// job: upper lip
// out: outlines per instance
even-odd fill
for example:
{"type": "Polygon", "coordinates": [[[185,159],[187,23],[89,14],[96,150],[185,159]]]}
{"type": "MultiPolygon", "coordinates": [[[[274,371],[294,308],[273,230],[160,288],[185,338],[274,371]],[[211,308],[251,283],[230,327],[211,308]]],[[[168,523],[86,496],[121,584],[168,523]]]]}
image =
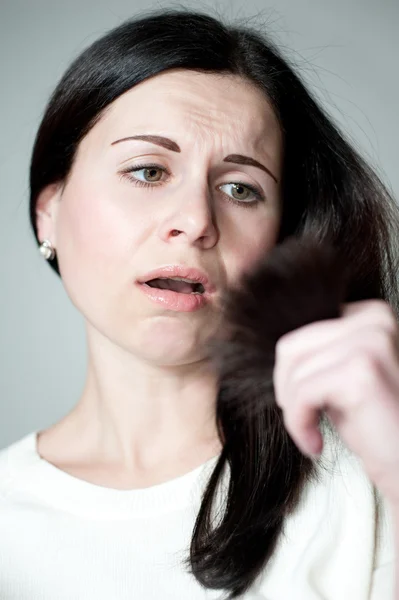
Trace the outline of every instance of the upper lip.
{"type": "Polygon", "coordinates": [[[200,283],[203,285],[205,292],[211,293],[215,291],[215,287],[210,280],[207,274],[203,271],[194,267],[190,267],[183,265],[167,265],[156,269],[155,269],[138,278],[137,281],[140,283],[144,283],[152,279],[161,278],[167,278],[178,277],[190,280],[195,283],[200,283]]]}

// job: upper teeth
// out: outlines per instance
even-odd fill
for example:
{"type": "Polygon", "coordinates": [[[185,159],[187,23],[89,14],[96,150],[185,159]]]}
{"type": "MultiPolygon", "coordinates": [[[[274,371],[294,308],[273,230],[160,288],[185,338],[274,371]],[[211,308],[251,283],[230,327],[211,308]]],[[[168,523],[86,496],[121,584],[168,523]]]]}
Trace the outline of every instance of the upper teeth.
{"type": "Polygon", "coordinates": [[[178,277],[165,277],[162,279],[172,279],[178,281],[183,281],[189,283],[198,283],[192,280],[178,277]]]}

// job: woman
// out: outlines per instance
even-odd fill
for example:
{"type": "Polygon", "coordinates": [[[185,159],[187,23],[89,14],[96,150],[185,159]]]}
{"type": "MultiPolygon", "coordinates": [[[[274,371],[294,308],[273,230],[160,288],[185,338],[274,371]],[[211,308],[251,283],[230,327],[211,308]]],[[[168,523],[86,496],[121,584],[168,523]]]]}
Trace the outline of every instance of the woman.
{"type": "Polygon", "coordinates": [[[398,414],[399,368],[395,352],[397,296],[392,235],[398,222],[396,206],[379,180],[345,140],[271,43],[250,29],[228,27],[207,15],[181,11],[162,11],[122,25],[93,44],[70,66],[53,94],[38,131],[31,163],[31,221],[41,252],[61,279],[71,300],[85,318],[88,344],[88,374],[80,400],[71,412],[47,430],[31,433],[1,452],[1,599],[231,598],[360,600],[393,598],[394,560],[392,517],[396,518],[399,420],[398,414]],[[312,324],[280,338],[274,379],[278,403],[284,410],[268,409],[257,419],[235,417],[222,402],[217,376],[206,354],[207,342],[223,330],[221,296],[275,246],[293,233],[300,235],[309,230],[317,231],[320,239],[331,238],[353,268],[349,301],[342,319],[312,324]],[[327,437],[319,460],[311,457],[322,448],[313,413],[324,403],[328,377],[330,414],[347,445],[365,464],[327,437]],[[363,379],[371,393],[363,412],[343,403],[340,422],[333,410],[344,390],[355,392],[363,379]],[[342,343],[347,341],[360,358],[355,377],[347,374],[348,354],[342,343]],[[384,353],[384,371],[374,368],[373,338],[384,353]],[[373,426],[364,439],[371,412],[373,426]],[[385,497],[379,500],[374,485],[385,497]]]}

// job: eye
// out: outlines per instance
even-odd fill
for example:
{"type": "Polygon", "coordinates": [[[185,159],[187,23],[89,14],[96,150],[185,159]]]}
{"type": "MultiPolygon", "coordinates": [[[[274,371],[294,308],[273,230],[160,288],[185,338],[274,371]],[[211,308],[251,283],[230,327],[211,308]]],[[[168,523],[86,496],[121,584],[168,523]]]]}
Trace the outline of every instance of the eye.
{"type": "Polygon", "coordinates": [[[153,183],[157,183],[161,180],[163,173],[167,173],[166,169],[158,165],[152,164],[148,164],[144,165],[138,165],[134,167],[130,167],[126,169],[120,173],[121,177],[126,177],[138,185],[150,185],[153,183]]]}
{"type": "MultiPolygon", "coordinates": [[[[120,173],[120,177],[129,179],[136,185],[152,188],[161,181],[163,174],[169,174],[166,168],[156,164],[143,164],[132,167],[128,167],[120,173]]],[[[248,207],[254,207],[259,203],[265,200],[265,197],[261,190],[254,186],[240,182],[229,182],[218,187],[222,190],[228,186],[232,187],[231,197],[226,191],[229,201],[237,205],[245,205],[248,207]]]]}
{"type": "Polygon", "coordinates": [[[144,177],[144,181],[151,182],[156,182],[160,180],[162,176],[162,170],[156,167],[145,167],[147,168],[137,169],[133,170],[136,174],[142,171],[144,177]]]}
{"type": "Polygon", "coordinates": [[[236,201],[236,203],[240,203],[254,206],[260,202],[266,200],[263,194],[260,190],[253,186],[239,182],[230,182],[232,183],[223,184],[220,188],[223,192],[223,188],[230,186],[231,188],[231,195],[233,199],[232,201],[236,201]]]}

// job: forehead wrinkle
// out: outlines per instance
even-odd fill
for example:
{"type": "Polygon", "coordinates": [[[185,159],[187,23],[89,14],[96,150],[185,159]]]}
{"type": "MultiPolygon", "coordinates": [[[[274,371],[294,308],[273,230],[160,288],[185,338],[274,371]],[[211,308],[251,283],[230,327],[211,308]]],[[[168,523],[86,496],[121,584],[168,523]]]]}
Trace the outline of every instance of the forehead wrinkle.
{"type": "Polygon", "coordinates": [[[119,110],[112,114],[111,126],[115,118],[122,137],[131,130],[137,133],[160,133],[177,140],[183,152],[191,152],[192,147],[203,149],[210,148],[225,155],[234,153],[247,154],[269,151],[273,154],[273,148],[278,138],[275,128],[279,126],[273,110],[266,97],[255,94],[253,104],[247,107],[243,103],[247,96],[246,89],[243,94],[239,89],[238,98],[233,94],[226,96],[230,88],[234,91],[236,82],[232,80],[224,80],[224,86],[213,90],[209,88],[209,75],[194,79],[194,87],[190,82],[191,87],[181,86],[180,78],[169,74],[164,80],[144,82],[144,87],[131,90],[116,100],[119,110]],[[148,98],[149,85],[157,90],[148,98]],[[118,123],[123,113],[123,129],[118,123]],[[132,115],[132,126],[129,127],[130,115],[132,115]],[[145,105],[144,113],[139,109],[145,105]]]}
{"type": "Polygon", "coordinates": [[[186,134],[184,141],[184,148],[183,152],[190,152],[197,156],[203,155],[205,152],[210,155],[219,153],[225,155],[231,154],[233,149],[242,148],[242,137],[233,126],[220,127],[220,124],[212,119],[206,119],[207,122],[203,122],[193,119],[187,123],[185,130],[186,134]]]}
{"type": "Polygon", "coordinates": [[[187,119],[185,125],[197,122],[198,126],[207,126],[215,130],[221,125],[228,126],[235,128],[240,125],[242,129],[247,125],[247,129],[252,129],[251,125],[262,120],[266,126],[270,119],[270,109],[265,98],[266,104],[262,107],[257,101],[251,110],[243,111],[242,102],[235,101],[234,98],[227,98],[216,90],[214,95],[209,96],[209,89],[206,95],[200,94],[192,90],[185,90],[178,93],[175,88],[167,92],[164,90],[156,97],[158,101],[165,95],[166,104],[172,104],[167,113],[175,114],[179,120],[182,114],[184,119],[187,114],[187,119]],[[254,113],[256,113],[256,117],[254,120],[254,113]]]}
{"type": "Polygon", "coordinates": [[[203,153],[205,148],[209,148],[213,151],[223,153],[223,155],[234,154],[245,154],[261,156],[264,154],[270,158],[271,154],[274,154],[273,149],[275,139],[274,135],[268,135],[268,131],[265,124],[263,131],[260,127],[258,121],[252,119],[246,130],[246,124],[244,119],[238,118],[231,122],[224,114],[221,118],[207,114],[205,116],[201,113],[190,115],[185,124],[184,129],[186,133],[185,138],[185,142],[182,146],[183,151],[191,150],[197,154],[199,152],[203,153]],[[192,141],[188,141],[186,137],[192,137],[192,141]]]}
{"type": "Polygon", "coordinates": [[[198,97],[194,92],[173,98],[174,94],[172,93],[171,113],[176,115],[179,120],[183,112],[184,126],[197,124],[199,128],[207,127],[214,131],[223,128],[234,130],[239,129],[241,135],[247,132],[249,136],[263,138],[265,132],[274,131],[279,127],[278,120],[272,107],[265,96],[260,103],[259,99],[246,110],[241,103],[237,103],[224,97],[198,97]]]}
{"type": "Polygon", "coordinates": [[[237,113],[243,122],[245,117],[249,124],[253,122],[255,112],[257,121],[262,120],[265,126],[276,125],[277,117],[268,97],[251,85],[248,89],[242,88],[242,83],[232,78],[228,78],[224,83],[224,89],[215,89],[210,96],[209,83],[207,88],[206,81],[201,81],[201,91],[190,89],[181,90],[177,91],[176,86],[167,91],[164,89],[155,97],[159,98],[164,94],[166,100],[171,101],[172,109],[181,108],[191,115],[214,115],[214,119],[218,122],[223,118],[232,118],[236,120],[237,113]],[[234,89],[230,97],[228,92],[230,87],[234,89]],[[245,111],[246,103],[253,105],[245,111]],[[201,93],[203,88],[206,94],[201,93]]]}
{"type": "MultiPolygon", "coordinates": [[[[267,125],[271,118],[265,119],[263,115],[255,114],[243,114],[242,110],[233,111],[229,111],[228,106],[221,109],[207,106],[205,111],[203,106],[196,107],[190,106],[183,118],[183,124],[185,131],[192,131],[195,136],[208,134],[213,135],[217,134],[226,135],[236,140],[242,139],[244,136],[250,139],[262,138],[267,131],[267,125]]],[[[175,105],[178,120],[181,116],[181,114],[175,105]]]]}

